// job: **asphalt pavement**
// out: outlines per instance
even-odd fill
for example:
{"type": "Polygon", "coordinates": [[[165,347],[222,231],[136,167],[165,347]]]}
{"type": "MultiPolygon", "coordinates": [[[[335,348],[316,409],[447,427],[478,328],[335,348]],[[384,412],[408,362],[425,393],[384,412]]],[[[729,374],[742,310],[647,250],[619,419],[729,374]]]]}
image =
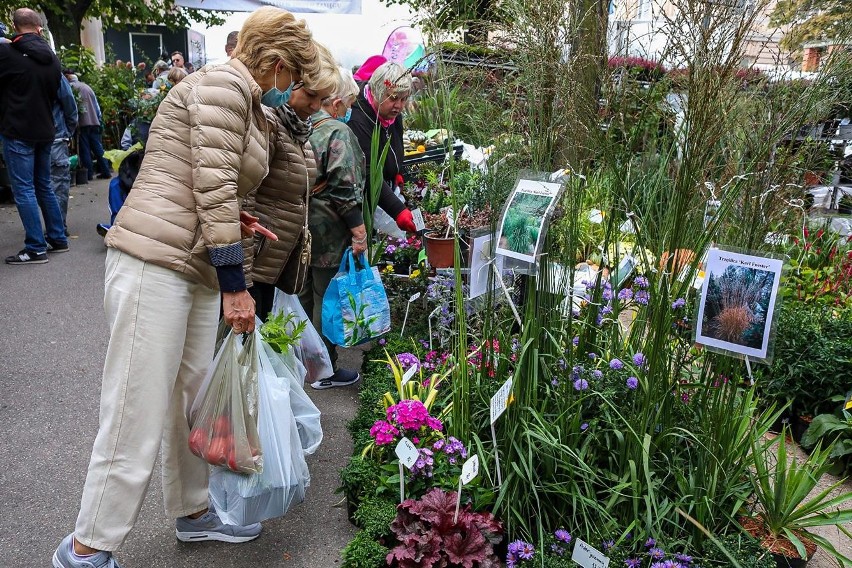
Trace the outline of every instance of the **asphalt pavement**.
{"type": "MultiPolygon", "coordinates": [[[[107,181],[99,180],[72,189],[67,225],[72,235],[69,253],[51,255],[47,265],[25,266],[0,265],[0,447],[6,458],[0,466],[0,567],[47,568],[57,545],[74,527],[91,448],[97,429],[102,365],[107,343],[107,330],[102,301],[105,248],[94,227],[108,220],[107,181]]],[[[158,464],[137,523],[116,557],[124,568],[246,567],[326,568],[340,565],[340,551],[357,530],[347,521],[345,504],[337,493],[338,473],[352,451],[345,425],[354,413],[357,403],[356,387],[318,391],[306,389],[321,410],[324,439],[319,451],[308,459],[312,478],[305,502],[292,509],[286,517],[265,522],[262,537],[248,544],[182,543],[175,539],[174,524],[164,514],[158,464]]],[[[1,203],[0,208],[0,254],[4,257],[23,249],[23,229],[13,203],[1,203]]],[[[360,351],[342,352],[340,362],[349,367],[360,365],[360,351]]]]}

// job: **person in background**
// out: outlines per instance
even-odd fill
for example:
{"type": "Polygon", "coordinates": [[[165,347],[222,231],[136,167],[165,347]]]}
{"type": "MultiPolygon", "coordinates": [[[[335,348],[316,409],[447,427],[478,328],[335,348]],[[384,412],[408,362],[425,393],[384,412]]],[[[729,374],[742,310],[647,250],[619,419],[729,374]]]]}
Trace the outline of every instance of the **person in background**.
{"type": "Polygon", "coordinates": [[[337,82],[337,69],[333,57],[324,46],[317,44],[316,48],[319,55],[320,67],[317,73],[302,73],[303,84],[292,90],[290,96],[276,101],[264,100],[274,107],[278,123],[277,136],[274,146],[274,157],[270,165],[270,173],[256,192],[248,197],[244,205],[246,212],[258,218],[261,225],[269,229],[279,238],[276,242],[258,236],[252,241],[244,241],[244,247],[254,247],[254,257],[249,290],[255,300],[259,317],[265,320],[273,308],[276,284],[282,276],[291,254],[300,254],[300,236],[304,228],[307,214],[307,194],[316,177],[314,153],[308,141],[312,127],[308,117],[301,117],[289,103],[297,96],[310,99],[314,109],[319,108],[321,99],[330,95],[337,82]]]}
{"type": "Polygon", "coordinates": [[[402,171],[404,155],[402,110],[404,109],[411,91],[411,77],[402,66],[392,62],[386,62],[377,68],[352,107],[351,119],[348,124],[355,134],[364,153],[366,165],[365,182],[365,191],[369,191],[371,146],[374,131],[378,128],[379,136],[377,152],[381,152],[389,139],[390,147],[383,169],[381,192],[377,204],[393,219],[401,230],[414,233],[416,229],[411,212],[397,196],[395,190],[402,185],[402,171]]]}
{"type": "MultiPolygon", "coordinates": [[[[227,64],[208,66],[184,79],[165,96],[153,121],[143,163],[127,200],[107,235],[104,302],[110,333],[103,373],[98,433],[94,443],[75,530],[60,543],[53,556],[53,568],[120,568],[111,552],[120,548],[137,521],[156,462],[161,456],[164,505],[180,541],[215,540],[234,543],[252,540],[262,532],[260,524],[241,526],[223,524],[214,510],[208,510],[208,464],[191,453],[187,442],[190,429],[188,412],[214,357],[215,341],[221,305],[225,323],[238,334],[255,330],[255,305],[246,289],[241,238],[256,229],[256,220],[241,213],[241,201],[268,176],[270,130],[276,127],[271,112],[261,104],[261,97],[276,99],[305,74],[317,73],[317,54],[310,31],[288,11],[265,6],[250,14],[243,25],[239,47],[227,64]]],[[[182,564],[178,558],[166,565],[182,564]]]]}
{"type": "Polygon", "coordinates": [[[381,55],[370,56],[354,73],[353,78],[360,85],[367,82],[370,79],[377,68],[387,62],[387,59],[381,55]]]}
{"type": "Polygon", "coordinates": [[[93,180],[95,167],[97,165],[99,179],[111,179],[110,168],[105,158],[101,138],[101,131],[102,113],[96,95],[89,85],[79,80],[73,71],[67,69],[63,72],[74,90],[77,91],[80,100],[78,130],[79,156],[82,163],[88,171],[88,179],[93,180]]]}
{"type": "Polygon", "coordinates": [[[170,88],[176,85],[189,74],[184,68],[175,67],[168,72],[167,79],[170,84],[170,88]]]}
{"type": "Polygon", "coordinates": [[[61,210],[51,186],[50,154],[55,135],[53,108],[60,88],[61,70],[59,60],[41,34],[43,28],[41,17],[32,9],[20,8],[13,12],[13,25],[17,34],[12,42],[0,44],[0,137],[3,143],[3,155],[9,174],[15,203],[25,231],[24,249],[5,259],[5,263],[16,265],[48,263],[47,252],[67,251],[68,247],[61,210]]]}
{"type": "Polygon", "coordinates": [[[5,43],[9,43],[10,41],[6,36],[8,32],[6,25],[1,22],[0,23],[0,44],[5,43]]]}
{"type": "Polygon", "coordinates": [[[68,236],[67,221],[67,216],[71,179],[69,153],[69,145],[77,127],[78,119],[78,109],[71,86],[63,75],[60,79],[60,84],[57,101],[53,104],[53,116],[56,132],[51,150],[51,178],[52,186],[61,210],[66,237],[68,236]]]}
{"type": "Polygon", "coordinates": [[[170,70],[168,63],[162,60],[158,60],[154,65],[153,70],[155,77],[150,87],[155,90],[159,90],[163,87],[167,88],[171,86],[168,82],[168,74],[170,70]]]}
{"type": "Polygon", "coordinates": [[[233,31],[228,34],[226,41],[225,48],[226,55],[230,58],[234,49],[235,49],[238,42],[238,31],[233,31]]]}
{"type": "Polygon", "coordinates": [[[190,62],[185,60],[183,53],[179,51],[174,51],[170,55],[172,67],[177,67],[185,69],[188,74],[194,73],[194,68],[190,62]]]}
{"type": "MultiPolygon", "coordinates": [[[[305,285],[299,296],[302,306],[318,330],[322,329],[322,302],[330,282],[337,272],[345,250],[350,246],[357,256],[366,250],[367,238],[361,207],[364,182],[365,158],[355,135],[346,125],[359,90],[349,71],[338,68],[336,87],[330,95],[322,99],[322,106],[310,117],[314,127],[310,140],[316,156],[317,174],[309,205],[309,226],[312,237],[311,265],[305,285]]],[[[333,375],[316,381],[311,385],[315,390],[355,384],[360,378],[358,372],[338,367],[336,348],[325,336],[321,335],[333,366],[333,375]]],[[[301,115],[312,110],[308,98],[297,91],[291,99],[292,107],[301,115]]]]}

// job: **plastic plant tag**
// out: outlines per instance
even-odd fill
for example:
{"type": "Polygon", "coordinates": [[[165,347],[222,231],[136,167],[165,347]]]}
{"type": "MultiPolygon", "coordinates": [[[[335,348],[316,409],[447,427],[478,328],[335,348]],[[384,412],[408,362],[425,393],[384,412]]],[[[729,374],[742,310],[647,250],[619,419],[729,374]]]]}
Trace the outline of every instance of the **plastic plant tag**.
{"type": "Polygon", "coordinates": [[[417,232],[423,231],[425,228],[425,223],[422,212],[420,208],[416,208],[411,210],[413,221],[417,232]]]}
{"type": "Polygon", "coordinates": [[[608,568],[610,560],[604,554],[580,539],[576,539],[571,560],[585,568],[608,568]]]}
{"type": "Polygon", "coordinates": [[[490,403],[490,423],[493,425],[506,409],[508,404],[508,401],[512,386],[512,380],[510,377],[492,397],[490,403]]]}
{"type": "Polygon", "coordinates": [[[405,324],[408,323],[408,311],[412,303],[416,302],[420,297],[420,292],[415,292],[417,293],[412,294],[408,301],[405,305],[405,316],[402,321],[402,327],[399,331],[399,336],[402,337],[405,335],[405,324]]]}
{"type": "Polygon", "coordinates": [[[421,297],[421,294],[422,293],[418,292],[414,294],[409,298],[408,303],[412,303],[421,297]]]}
{"type": "Polygon", "coordinates": [[[454,210],[452,206],[448,206],[446,209],[446,215],[449,226],[454,228],[455,226],[456,219],[454,210]]]}
{"type": "Polygon", "coordinates": [[[411,380],[411,379],[415,374],[417,370],[416,365],[412,365],[403,375],[401,381],[401,385],[404,385],[411,380]]]}
{"type": "Polygon", "coordinates": [[[419,452],[413,443],[408,438],[403,437],[397,445],[395,449],[395,453],[400,460],[400,463],[410,470],[416,462],[419,456],[419,452]]]}
{"type": "Polygon", "coordinates": [[[477,477],[479,469],[479,459],[477,454],[474,454],[464,463],[460,479],[463,485],[469,484],[473,479],[477,477]]]}

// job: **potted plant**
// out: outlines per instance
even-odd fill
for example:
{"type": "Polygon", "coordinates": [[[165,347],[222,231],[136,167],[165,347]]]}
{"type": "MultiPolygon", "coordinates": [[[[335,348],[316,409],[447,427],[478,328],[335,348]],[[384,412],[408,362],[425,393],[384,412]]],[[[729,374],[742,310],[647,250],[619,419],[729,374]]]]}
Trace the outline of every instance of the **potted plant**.
{"type": "Polygon", "coordinates": [[[398,239],[390,238],[384,250],[383,258],[386,263],[393,266],[394,274],[409,275],[419,262],[419,257],[423,247],[421,239],[416,236],[410,236],[410,237],[398,239]]]}
{"type": "Polygon", "coordinates": [[[466,238],[474,229],[486,227],[490,224],[491,212],[490,207],[486,205],[474,213],[470,212],[466,206],[455,218],[455,223],[450,223],[448,218],[449,208],[435,215],[426,214],[424,217],[427,229],[424,238],[426,253],[429,265],[435,268],[448,268],[454,266],[454,244],[456,231],[458,233],[460,246],[461,258],[465,260],[469,245],[466,238]]]}
{"type": "Polygon", "coordinates": [[[819,442],[810,456],[803,460],[788,455],[785,427],[782,434],[771,439],[754,439],[752,443],[750,480],[753,492],[754,511],[740,519],[740,523],[747,532],[760,541],[762,547],[772,553],[779,567],[804,566],[819,546],[841,562],[852,562],[838,551],[827,539],[808,530],[819,526],[838,526],[852,521],[852,508],[838,508],[852,500],[852,492],[845,492],[835,497],[830,496],[845,480],[840,480],[812,494],[819,484],[822,477],[831,467],[830,455],[833,450],[831,445],[823,449],[819,442]]]}

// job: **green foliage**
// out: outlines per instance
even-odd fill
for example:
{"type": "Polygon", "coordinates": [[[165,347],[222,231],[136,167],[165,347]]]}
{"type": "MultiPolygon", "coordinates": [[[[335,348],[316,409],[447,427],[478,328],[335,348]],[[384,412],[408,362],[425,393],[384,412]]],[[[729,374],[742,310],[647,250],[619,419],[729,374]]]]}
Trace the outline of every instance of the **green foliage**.
{"type": "Polygon", "coordinates": [[[848,535],[840,526],[852,521],[852,508],[840,508],[852,501],[852,492],[845,492],[833,497],[829,495],[843,484],[842,480],[816,490],[822,477],[831,467],[830,454],[833,448],[817,444],[812,453],[803,461],[787,454],[787,428],[773,440],[755,436],[752,442],[753,470],[750,475],[755,500],[763,527],[773,537],[784,537],[794,544],[801,558],[808,558],[800,536],[805,533],[839,561],[848,562],[852,561],[837,551],[833,545],[823,537],[809,532],[810,528],[825,526],[838,526],[848,535]]]}
{"type": "Polygon", "coordinates": [[[388,548],[376,541],[364,531],[361,531],[355,535],[353,540],[349,542],[342,552],[342,568],[381,568],[387,566],[386,557],[389,551],[388,548]]]}
{"type": "Polygon", "coordinates": [[[270,314],[267,320],[260,328],[260,333],[266,343],[270,345],[275,352],[284,354],[288,352],[299,340],[307,325],[307,321],[297,321],[295,314],[291,313],[286,314],[282,311],[275,315],[270,314]]]}
{"type": "Polygon", "coordinates": [[[343,492],[352,503],[357,507],[360,503],[363,497],[373,492],[380,479],[381,471],[379,464],[371,458],[355,454],[350,459],[346,466],[340,471],[341,488],[343,492]]]}
{"type": "Polygon", "coordinates": [[[372,496],[362,500],[355,514],[355,520],[358,526],[372,539],[377,540],[391,535],[390,525],[396,516],[397,512],[397,502],[391,499],[372,496]]]}
{"type": "Polygon", "coordinates": [[[852,23],[848,3],[842,0],[780,0],[775,6],[770,16],[770,25],[774,27],[788,26],[781,42],[782,48],[795,52],[802,48],[804,43],[811,41],[829,41],[833,40],[841,42],[849,38],[850,27],[852,23]]]}
{"type": "Polygon", "coordinates": [[[833,309],[825,306],[804,304],[796,301],[788,301],[781,305],[776,314],[776,336],[772,363],[768,366],[754,366],[755,381],[767,401],[774,401],[781,405],[790,404],[791,413],[815,415],[832,411],[835,405],[829,401],[832,397],[848,388],[848,378],[852,372],[852,357],[850,353],[849,338],[852,334],[852,309],[833,309]]]}
{"type": "MultiPolygon", "coordinates": [[[[820,444],[824,446],[831,446],[830,458],[838,465],[834,469],[843,472],[848,468],[852,454],[852,415],[846,409],[841,409],[834,414],[821,414],[815,417],[802,437],[801,442],[802,447],[810,449],[820,444]]],[[[845,401],[845,397],[833,397],[834,401],[845,401]]]]}
{"type": "MultiPolygon", "coordinates": [[[[776,562],[770,553],[761,547],[759,542],[745,533],[737,532],[722,536],[719,540],[720,544],[732,555],[742,568],[776,568],[776,562]]],[[[730,566],[730,559],[718,549],[710,546],[705,553],[705,558],[716,566],[730,566]]]]}

